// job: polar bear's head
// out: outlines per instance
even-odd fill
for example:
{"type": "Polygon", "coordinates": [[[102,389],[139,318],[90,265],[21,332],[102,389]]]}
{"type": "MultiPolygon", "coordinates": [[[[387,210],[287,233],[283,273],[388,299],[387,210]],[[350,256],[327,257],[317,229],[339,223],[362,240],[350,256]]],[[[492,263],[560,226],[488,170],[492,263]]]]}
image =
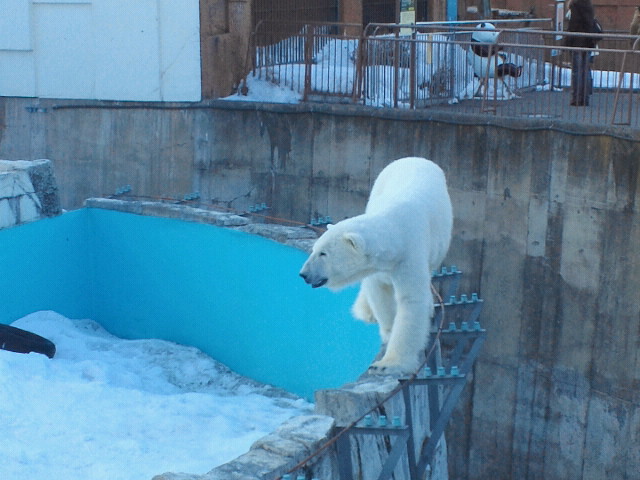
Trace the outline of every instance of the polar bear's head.
{"type": "Polygon", "coordinates": [[[367,245],[364,236],[352,227],[348,220],[332,226],[318,239],[314,245],[310,256],[304,264],[300,272],[301,277],[314,288],[325,286],[331,289],[338,289],[359,281],[373,272],[371,259],[367,252],[367,245]]]}

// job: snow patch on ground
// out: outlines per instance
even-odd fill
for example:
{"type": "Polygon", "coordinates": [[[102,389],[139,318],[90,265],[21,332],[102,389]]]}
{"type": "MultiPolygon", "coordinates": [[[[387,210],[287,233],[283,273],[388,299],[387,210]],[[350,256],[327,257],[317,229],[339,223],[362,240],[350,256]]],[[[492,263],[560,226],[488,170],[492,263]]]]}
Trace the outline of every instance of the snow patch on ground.
{"type": "Polygon", "coordinates": [[[51,311],[33,313],[11,324],[48,338],[56,344],[57,352],[53,360],[35,352],[27,355],[0,350],[0,424],[3,430],[0,445],[0,479],[64,480],[84,478],[95,480],[141,480],[169,470],[201,474],[246,452],[253,442],[272,431],[292,416],[311,413],[312,405],[292,395],[239,376],[197,349],[159,340],[125,340],[112,336],[92,320],[71,320],[51,311]]]}

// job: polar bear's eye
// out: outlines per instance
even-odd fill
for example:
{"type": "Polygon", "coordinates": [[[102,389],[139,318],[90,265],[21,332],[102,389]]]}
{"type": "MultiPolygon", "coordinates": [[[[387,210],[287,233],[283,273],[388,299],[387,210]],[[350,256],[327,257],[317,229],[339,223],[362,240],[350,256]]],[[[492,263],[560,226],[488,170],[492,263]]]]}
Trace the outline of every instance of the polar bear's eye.
{"type": "Polygon", "coordinates": [[[322,251],[319,253],[319,256],[326,256],[326,252],[322,251]]]}

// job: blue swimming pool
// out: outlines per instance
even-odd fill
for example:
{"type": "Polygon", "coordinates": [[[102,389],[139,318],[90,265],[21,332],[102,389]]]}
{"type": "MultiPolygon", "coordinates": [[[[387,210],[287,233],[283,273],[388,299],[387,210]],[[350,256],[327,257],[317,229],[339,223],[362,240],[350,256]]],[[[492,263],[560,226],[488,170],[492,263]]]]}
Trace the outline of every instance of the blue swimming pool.
{"type": "Polygon", "coordinates": [[[9,323],[29,313],[40,310],[54,310],[70,318],[92,318],[112,333],[124,338],[160,338],[197,347],[241,374],[286,389],[311,400],[315,389],[336,387],[353,380],[366,369],[379,347],[377,328],[351,319],[349,309],[356,292],[354,288],[335,293],[322,289],[312,290],[297,275],[306,257],[304,252],[261,237],[209,225],[158,217],[151,217],[94,208],[85,208],[56,217],[0,231],[0,287],[5,294],[0,306],[0,323],[9,323]]]}

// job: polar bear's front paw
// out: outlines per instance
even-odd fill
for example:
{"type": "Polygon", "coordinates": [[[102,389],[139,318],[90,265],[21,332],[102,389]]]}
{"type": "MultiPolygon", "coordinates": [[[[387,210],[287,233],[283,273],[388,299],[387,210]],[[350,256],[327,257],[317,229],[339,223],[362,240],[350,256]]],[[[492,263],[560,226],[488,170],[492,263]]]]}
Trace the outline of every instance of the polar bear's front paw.
{"type": "Polygon", "coordinates": [[[372,364],[367,371],[367,375],[391,376],[401,376],[406,373],[396,366],[380,366],[372,364]]]}
{"type": "Polygon", "coordinates": [[[389,375],[398,376],[412,374],[417,367],[414,362],[402,361],[398,359],[390,359],[383,357],[383,358],[373,363],[369,368],[367,373],[374,375],[389,375]]]}

